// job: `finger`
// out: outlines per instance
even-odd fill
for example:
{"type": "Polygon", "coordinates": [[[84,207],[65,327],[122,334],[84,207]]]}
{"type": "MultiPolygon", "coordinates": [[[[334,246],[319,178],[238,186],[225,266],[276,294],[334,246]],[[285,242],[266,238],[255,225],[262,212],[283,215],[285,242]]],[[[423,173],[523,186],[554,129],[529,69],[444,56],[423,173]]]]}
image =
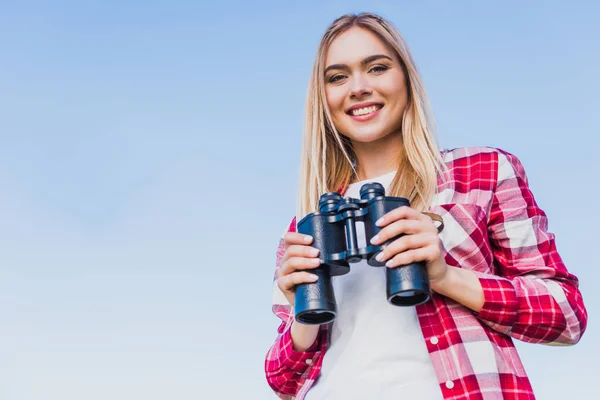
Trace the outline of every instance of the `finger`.
{"type": "Polygon", "coordinates": [[[376,225],[381,227],[386,225],[399,219],[411,219],[418,220],[421,218],[421,214],[415,210],[408,206],[401,206],[390,211],[383,215],[380,219],[376,221],[376,225]]]}
{"type": "Polygon", "coordinates": [[[410,219],[401,219],[390,224],[385,227],[376,235],[371,239],[371,244],[380,244],[401,234],[415,234],[420,233],[423,229],[421,221],[410,219]]]}
{"type": "Polygon", "coordinates": [[[316,257],[319,253],[319,249],[311,246],[305,245],[290,245],[286,251],[288,258],[293,257],[302,257],[311,258],[316,257]]]}
{"type": "Polygon", "coordinates": [[[298,270],[311,269],[318,267],[321,263],[321,260],[317,258],[291,257],[282,264],[279,270],[279,275],[282,276],[288,275],[298,270]]]}
{"type": "Polygon", "coordinates": [[[282,277],[277,280],[277,284],[282,291],[291,291],[296,285],[304,283],[315,283],[318,279],[317,275],[307,272],[296,272],[282,277]]]}
{"type": "MultiPolygon", "coordinates": [[[[416,249],[410,249],[396,255],[385,263],[386,267],[390,267],[390,268],[407,265],[416,262],[427,261],[431,260],[435,258],[436,250],[434,246],[429,246],[416,249]]],[[[439,249],[436,251],[439,252],[439,249]]]]}
{"type": "Polygon", "coordinates": [[[421,248],[436,244],[440,240],[437,236],[430,233],[423,233],[421,234],[407,235],[395,240],[384,248],[383,251],[378,254],[377,261],[384,262],[398,254],[408,250],[421,248]]]}
{"type": "Polygon", "coordinates": [[[287,232],[283,237],[286,248],[291,245],[298,244],[302,244],[307,245],[305,244],[310,244],[313,240],[312,236],[298,233],[296,232],[287,232]]]}
{"type": "Polygon", "coordinates": [[[428,212],[421,213],[430,218],[431,218],[432,222],[436,228],[436,230],[437,230],[439,234],[444,228],[444,224],[443,220],[441,216],[437,214],[428,212]]]}

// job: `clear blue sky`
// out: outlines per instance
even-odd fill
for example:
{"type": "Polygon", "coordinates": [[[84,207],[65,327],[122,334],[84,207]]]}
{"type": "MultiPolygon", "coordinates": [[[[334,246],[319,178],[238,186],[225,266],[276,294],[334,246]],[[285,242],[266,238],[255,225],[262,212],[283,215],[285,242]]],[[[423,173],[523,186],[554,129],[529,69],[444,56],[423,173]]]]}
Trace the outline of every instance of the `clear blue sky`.
{"type": "Polygon", "coordinates": [[[112,1],[3,1],[0,5],[0,347],[0,400],[273,399],[263,374],[263,357],[275,338],[278,321],[269,311],[276,242],[294,214],[301,128],[306,86],[317,44],[328,23],[343,13],[367,10],[380,13],[397,25],[410,45],[431,98],[443,147],[482,145],[500,147],[521,158],[539,204],[546,211],[560,251],[570,270],[578,276],[590,315],[588,331],[577,347],[518,346],[539,399],[592,398],[597,391],[600,331],[597,316],[600,305],[597,202],[600,197],[600,77],[600,5],[591,1],[476,2],[472,1],[332,1],[274,2],[112,1]]]}

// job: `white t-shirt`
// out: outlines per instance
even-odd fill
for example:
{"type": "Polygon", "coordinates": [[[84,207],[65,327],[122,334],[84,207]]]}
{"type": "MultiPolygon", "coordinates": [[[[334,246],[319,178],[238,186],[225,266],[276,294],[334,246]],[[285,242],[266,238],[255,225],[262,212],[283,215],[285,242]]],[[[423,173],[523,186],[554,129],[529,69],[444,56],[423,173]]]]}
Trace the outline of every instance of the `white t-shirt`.
{"type": "MultiPolygon", "coordinates": [[[[400,307],[389,304],[386,298],[385,267],[371,267],[364,261],[352,263],[348,274],[332,278],[338,313],[331,327],[331,342],[325,354],[319,378],[307,394],[306,400],[390,399],[439,400],[443,397],[422,333],[414,307],[400,307]]],[[[362,185],[368,182],[379,182],[387,189],[396,173],[392,172],[379,177],[355,183],[349,186],[345,194],[346,197],[360,198],[359,192],[362,185]]],[[[364,225],[357,222],[358,247],[365,247],[364,225]]]]}

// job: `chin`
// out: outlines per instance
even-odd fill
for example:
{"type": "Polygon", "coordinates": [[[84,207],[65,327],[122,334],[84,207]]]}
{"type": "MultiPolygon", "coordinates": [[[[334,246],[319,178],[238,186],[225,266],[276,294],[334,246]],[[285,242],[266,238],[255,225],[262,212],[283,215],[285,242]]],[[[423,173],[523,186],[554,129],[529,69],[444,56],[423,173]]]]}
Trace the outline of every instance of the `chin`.
{"type": "Polygon", "coordinates": [[[351,134],[345,136],[354,141],[362,143],[367,143],[374,142],[386,136],[385,134],[378,130],[377,131],[365,130],[350,130],[351,134]]]}

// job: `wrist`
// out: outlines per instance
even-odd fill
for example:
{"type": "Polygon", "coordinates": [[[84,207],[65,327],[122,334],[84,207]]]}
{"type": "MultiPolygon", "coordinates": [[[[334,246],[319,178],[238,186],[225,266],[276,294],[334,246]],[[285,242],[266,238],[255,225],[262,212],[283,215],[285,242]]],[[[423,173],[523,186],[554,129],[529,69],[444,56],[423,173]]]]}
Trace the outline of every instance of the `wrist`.
{"type": "Polygon", "coordinates": [[[294,319],[291,326],[290,330],[294,351],[306,351],[312,347],[315,343],[317,339],[319,331],[320,325],[313,325],[303,324],[298,322],[294,319]]]}
{"type": "Polygon", "coordinates": [[[431,290],[439,294],[445,295],[447,296],[449,292],[451,287],[456,287],[457,275],[457,267],[450,266],[446,266],[444,275],[442,277],[435,279],[435,278],[430,280],[430,284],[431,290]]]}
{"type": "Polygon", "coordinates": [[[430,286],[432,290],[441,295],[443,295],[461,304],[474,311],[479,312],[485,301],[485,295],[480,281],[476,274],[470,270],[458,267],[448,266],[447,270],[442,279],[430,281],[430,286]]]}

